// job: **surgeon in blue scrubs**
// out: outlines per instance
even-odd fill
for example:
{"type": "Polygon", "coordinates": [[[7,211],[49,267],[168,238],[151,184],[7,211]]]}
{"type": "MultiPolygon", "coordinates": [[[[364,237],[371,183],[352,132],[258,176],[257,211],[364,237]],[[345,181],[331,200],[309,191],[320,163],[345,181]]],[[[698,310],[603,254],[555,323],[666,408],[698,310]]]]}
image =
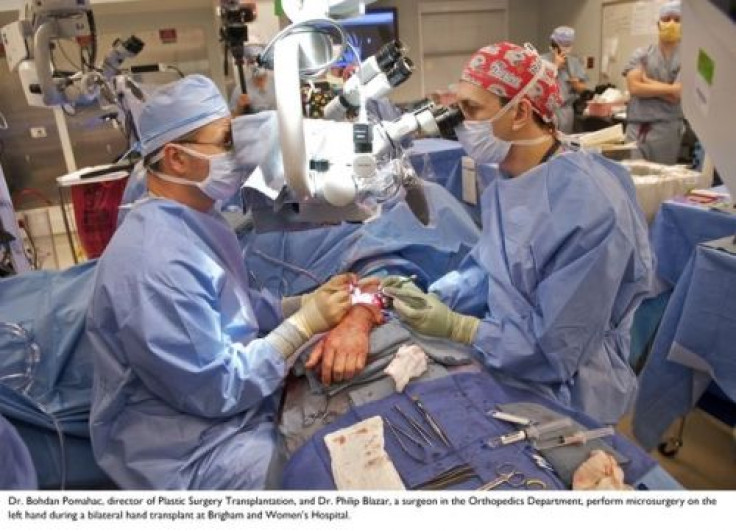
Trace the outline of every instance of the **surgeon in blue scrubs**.
{"type": "Polygon", "coordinates": [[[383,281],[384,290],[394,297],[393,305],[400,318],[417,331],[473,345],[482,363],[499,377],[584,412],[604,423],[615,423],[631,405],[636,389],[636,378],[628,364],[630,327],[635,309],[650,290],[653,267],[645,220],[636,202],[633,182],[625,168],[594,153],[567,151],[559,142],[553,123],[555,108],[560,102],[554,71],[533,49],[502,42],[481,49],[467,62],[458,89],[458,101],[466,120],[455,132],[469,155],[479,162],[499,162],[502,177],[493,181],[482,194],[482,233],[478,243],[457,270],[449,273],[430,286],[428,295],[407,280],[392,276],[383,281]]]}
{"type": "Polygon", "coordinates": [[[290,357],[308,338],[337,324],[349,308],[348,284],[356,280],[348,275],[335,277],[310,295],[279,301],[250,287],[238,241],[214,203],[231,197],[260,161],[254,152],[252,164],[233,154],[229,108],[211,79],[196,75],[160,88],[148,98],[138,121],[146,169],[148,194],[136,203],[119,228],[98,263],[94,291],[87,315],[87,331],[96,356],[90,424],[93,451],[100,466],[122,489],[261,489],[277,484],[280,458],[275,422],[279,393],[290,357]]]}
{"type": "Polygon", "coordinates": [[[659,11],[659,19],[657,23],[659,35],[658,43],[636,49],[623,71],[631,97],[627,110],[627,141],[636,141],[639,155],[644,159],[663,164],[677,164],[684,130],[684,119],[680,100],[682,88],[679,78],[681,29],[680,24],[681,7],[679,1],[672,1],[662,5],[659,11]]]}

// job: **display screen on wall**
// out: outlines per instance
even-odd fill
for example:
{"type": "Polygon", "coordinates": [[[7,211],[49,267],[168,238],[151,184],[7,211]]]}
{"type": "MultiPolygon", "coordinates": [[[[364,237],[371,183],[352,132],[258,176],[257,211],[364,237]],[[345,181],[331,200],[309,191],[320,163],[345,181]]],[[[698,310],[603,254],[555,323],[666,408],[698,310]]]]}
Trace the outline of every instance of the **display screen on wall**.
{"type": "MultiPolygon", "coordinates": [[[[340,21],[347,35],[350,42],[357,52],[361,61],[373,55],[385,44],[398,38],[398,25],[397,12],[395,8],[374,8],[366,10],[365,15],[340,21]]],[[[349,48],[338,63],[339,66],[346,66],[355,62],[352,52],[349,48]]]]}

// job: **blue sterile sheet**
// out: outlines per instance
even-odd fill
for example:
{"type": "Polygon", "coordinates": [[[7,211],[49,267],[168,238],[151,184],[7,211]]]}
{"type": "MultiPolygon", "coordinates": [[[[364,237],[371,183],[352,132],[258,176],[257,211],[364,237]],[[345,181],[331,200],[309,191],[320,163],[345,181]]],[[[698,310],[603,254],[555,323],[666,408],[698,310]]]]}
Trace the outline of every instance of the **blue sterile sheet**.
{"type": "Polygon", "coordinates": [[[634,432],[639,442],[647,449],[654,448],[671,423],[694,406],[713,380],[731,401],[736,401],[736,358],[733,353],[736,342],[736,255],[718,249],[700,245],[680,276],[657,333],[651,354],[641,375],[634,417],[634,432]]]}
{"type": "MultiPolygon", "coordinates": [[[[352,409],[334,422],[318,432],[292,456],[284,471],[283,488],[291,490],[334,490],[335,486],[332,475],[329,454],[323,439],[325,435],[375,415],[387,416],[393,424],[405,426],[400,417],[392,408],[397,405],[416,420],[422,421],[407,395],[417,396],[443,428],[451,442],[451,449],[436,442],[426,453],[425,463],[410,456],[401,448],[388,428],[384,427],[385,448],[407,488],[412,489],[457,465],[470,464],[479,476],[453,486],[449,489],[474,489],[497,477],[496,467],[509,461],[528,478],[536,478],[545,482],[550,489],[566,488],[556,474],[539,468],[532,459],[532,446],[525,442],[513,444],[498,448],[490,448],[484,443],[490,438],[513,431],[513,425],[489,417],[486,413],[501,404],[521,402],[536,402],[554,411],[568,415],[585,426],[599,427],[592,419],[535,396],[526,391],[500,384],[491,374],[484,373],[460,373],[433,381],[410,384],[404,394],[394,394],[384,399],[352,409]]],[[[635,484],[657,466],[656,462],[634,444],[619,435],[605,439],[607,443],[625,459],[622,465],[627,483],[635,484]]],[[[502,484],[501,489],[511,487],[502,484]]]]}
{"type": "Polygon", "coordinates": [[[111,484],[93,461],[88,428],[93,372],[92,349],[84,334],[86,314],[93,287],[96,261],[90,261],[61,271],[34,271],[0,281],[0,412],[15,427],[27,446],[38,474],[38,483],[41,488],[89,488],[111,484]]]}
{"type": "Polygon", "coordinates": [[[658,276],[672,287],[676,284],[686,266],[698,243],[712,240],[730,235],[736,234],[736,215],[675,201],[666,201],[661,206],[651,228],[651,235],[652,247],[657,259],[657,270],[658,276]]]}

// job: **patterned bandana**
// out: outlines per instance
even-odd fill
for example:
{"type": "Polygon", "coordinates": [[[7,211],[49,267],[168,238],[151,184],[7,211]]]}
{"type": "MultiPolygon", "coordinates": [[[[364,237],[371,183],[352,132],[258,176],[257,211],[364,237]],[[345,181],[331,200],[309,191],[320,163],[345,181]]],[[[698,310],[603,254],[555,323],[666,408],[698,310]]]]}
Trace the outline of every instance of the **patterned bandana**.
{"type": "Polygon", "coordinates": [[[462,72],[461,79],[476,85],[498,96],[509,100],[526,89],[525,98],[530,101],[534,110],[540,115],[545,122],[553,122],[555,111],[562,103],[557,82],[555,66],[542,59],[530,45],[523,47],[507,42],[502,42],[482,48],[471,57],[462,72]],[[535,85],[527,88],[539,72],[540,68],[544,69],[535,85]]]}

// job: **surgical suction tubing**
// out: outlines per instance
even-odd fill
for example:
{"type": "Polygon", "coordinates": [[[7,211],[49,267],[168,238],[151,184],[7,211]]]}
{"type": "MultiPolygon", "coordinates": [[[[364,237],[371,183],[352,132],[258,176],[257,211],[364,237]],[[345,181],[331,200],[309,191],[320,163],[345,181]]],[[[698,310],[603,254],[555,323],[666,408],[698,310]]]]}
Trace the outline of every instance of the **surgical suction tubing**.
{"type": "Polygon", "coordinates": [[[527,440],[537,441],[545,435],[557,431],[568,428],[572,425],[572,419],[566,417],[539,424],[533,424],[516,431],[495,437],[487,441],[486,445],[491,448],[495,448],[527,440]]]}
{"type": "Polygon", "coordinates": [[[569,435],[563,436],[559,436],[549,440],[544,441],[534,446],[538,450],[545,450],[563,446],[567,446],[575,444],[582,445],[592,440],[608,436],[614,435],[615,431],[611,425],[606,427],[584,431],[579,431],[569,435]]]}

